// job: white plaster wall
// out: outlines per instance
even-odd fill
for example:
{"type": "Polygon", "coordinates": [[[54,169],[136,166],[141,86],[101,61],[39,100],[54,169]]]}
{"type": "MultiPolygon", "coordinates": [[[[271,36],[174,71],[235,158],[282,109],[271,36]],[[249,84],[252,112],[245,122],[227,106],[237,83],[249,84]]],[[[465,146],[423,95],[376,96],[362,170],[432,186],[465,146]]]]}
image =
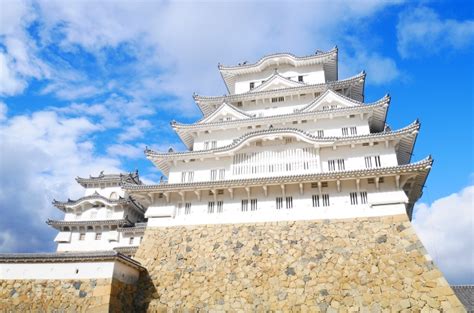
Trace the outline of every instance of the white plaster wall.
{"type": "Polygon", "coordinates": [[[102,236],[100,240],[95,239],[96,232],[101,232],[98,230],[89,230],[85,231],[85,240],[79,240],[80,234],[83,231],[73,230],[71,234],[71,238],[70,242],[61,242],[57,244],[57,252],[76,251],[97,251],[112,250],[116,247],[131,247],[138,246],[144,234],[139,232],[134,234],[122,232],[112,231],[114,240],[110,240],[111,236],[111,230],[102,230],[102,236]],[[134,237],[133,242],[130,242],[130,237],[134,237]],[[114,235],[118,233],[118,236],[114,235]]]}
{"type": "MultiPolygon", "coordinates": [[[[331,147],[324,147],[319,150],[320,163],[321,169],[294,171],[296,170],[269,173],[233,175],[232,157],[221,157],[218,159],[204,159],[201,161],[198,157],[192,162],[184,162],[180,161],[170,170],[168,183],[181,183],[182,172],[194,171],[194,177],[193,182],[210,181],[211,173],[211,169],[225,169],[225,179],[242,178],[267,177],[274,176],[316,173],[328,171],[327,162],[332,159],[345,159],[345,170],[365,169],[365,156],[371,156],[380,155],[381,163],[382,167],[398,166],[395,149],[391,143],[387,146],[381,142],[376,145],[371,146],[355,145],[353,149],[349,145],[343,146],[338,146],[335,150],[331,147]]],[[[310,147],[307,143],[299,142],[294,142],[283,146],[279,145],[275,146],[264,146],[260,147],[252,146],[240,149],[237,153],[243,153],[257,151],[280,151],[287,147],[292,149],[299,148],[310,147]]]]}
{"type": "Polygon", "coordinates": [[[45,280],[64,279],[105,279],[113,277],[123,282],[131,284],[138,280],[139,272],[137,269],[117,261],[104,261],[100,262],[65,262],[43,263],[0,263],[0,279],[41,279],[45,280]]]}
{"type": "Polygon", "coordinates": [[[92,188],[85,188],[85,196],[88,196],[93,194],[96,192],[103,196],[107,198],[110,198],[111,194],[114,192],[119,196],[125,197],[124,196],[124,192],[120,186],[116,186],[118,187],[106,187],[100,188],[102,187],[92,188]]]}
{"type": "Polygon", "coordinates": [[[200,132],[197,136],[192,147],[196,151],[205,149],[204,142],[217,141],[217,148],[231,144],[234,140],[250,132],[254,132],[260,130],[267,130],[271,124],[275,128],[296,128],[310,133],[316,135],[317,130],[324,130],[324,136],[329,137],[333,136],[340,137],[342,136],[342,127],[357,127],[357,135],[370,134],[369,124],[367,118],[361,119],[359,115],[353,118],[341,117],[336,117],[332,119],[327,118],[316,120],[306,119],[304,123],[300,121],[296,123],[280,123],[271,121],[267,121],[264,123],[255,123],[251,128],[245,127],[240,127],[235,129],[215,130],[211,131],[208,133],[200,132]]]}
{"type": "Polygon", "coordinates": [[[255,82],[255,87],[257,87],[261,84],[263,80],[268,80],[274,73],[275,68],[277,68],[278,73],[282,76],[298,82],[298,75],[304,75],[304,82],[308,84],[326,83],[325,76],[322,63],[311,66],[304,66],[296,68],[287,64],[277,66],[276,63],[274,66],[270,66],[261,72],[241,76],[237,77],[235,84],[235,94],[238,94],[246,92],[250,90],[250,82],[255,82]]]}
{"type": "Polygon", "coordinates": [[[199,201],[194,193],[186,193],[184,202],[192,202],[191,215],[184,214],[184,204],[181,210],[177,209],[180,198],[172,197],[169,204],[165,204],[167,208],[175,207],[176,216],[165,218],[160,213],[160,203],[155,203],[152,210],[147,211],[149,227],[159,226],[228,223],[260,222],[286,220],[333,219],[401,214],[406,212],[405,204],[409,200],[404,192],[396,189],[394,180],[386,178],[385,182],[380,184],[379,191],[373,184],[367,184],[365,180],[360,184],[360,191],[367,191],[368,204],[351,205],[349,192],[357,192],[355,182],[345,181],[341,183],[341,192],[338,191],[334,182],[330,182],[327,188],[322,188],[322,193],[330,195],[330,206],[322,207],[322,199],[320,199],[320,207],[312,207],[312,195],[319,195],[319,188],[311,188],[311,184],[304,184],[302,195],[298,185],[287,185],[283,196],[281,186],[269,186],[266,197],[262,187],[253,187],[249,198],[244,189],[235,189],[233,200],[226,189],[223,195],[210,196],[206,193],[202,193],[202,197],[199,201]],[[224,201],[223,213],[208,214],[208,201],[224,201]],[[247,212],[241,212],[241,200],[246,199],[254,199],[258,199],[258,211],[251,211],[250,200],[247,212]],[[285,199],[288,195],[293,197],[293,209],[285,209],[285,199]],[[276,209],[276,197],[283,197],[283,209],[276,209]],[[387,205],[378,205],[382,203],[387,205]]]}

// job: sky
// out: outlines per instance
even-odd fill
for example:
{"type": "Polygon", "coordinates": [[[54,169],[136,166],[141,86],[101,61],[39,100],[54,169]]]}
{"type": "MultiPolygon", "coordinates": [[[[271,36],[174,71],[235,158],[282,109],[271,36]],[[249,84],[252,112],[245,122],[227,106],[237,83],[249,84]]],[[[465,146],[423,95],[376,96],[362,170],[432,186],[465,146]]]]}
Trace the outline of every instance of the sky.
{"type": "Polygon", "coordinates": [[[168,124],[172,119],[190,124],[202,116],[192,98],[193,92],[203,95],[223,95],[226,91],[216,64],[234,65],[243,61],[254,62],[266,54],[288,52],[298,55],[311,55],[317,50],[327,51],[337,45],[339,49],[339,79],[347,78],[365,70],[367,74],[365,100],[370,103],[389,93],[392,98],[387,120],[392,129],[404,127],[419,117],[422,125],[412,160],[420,160],[431,154],[435,162],[421,198],[415,207],[413,224],[422,241],[451,284],[474,284],[474,150],[473,146],[474,54],[474,5],[472,1],[321,1],[315,2],[293,1],[215,1],[176,2],[172,1],[0,1],[0,252],[27,252],[54,251],[56,231],[44,223],[49,218],[62,218],[61,212],[50,204],[53,199],[63,200],[81,197],[84,191],[73,178],[112,172],[138,170],[145,183],[158,182],[161,174],[144,156],[144,147],[166,151],[170,146],[183,151],[184,146],[168,124]]]}

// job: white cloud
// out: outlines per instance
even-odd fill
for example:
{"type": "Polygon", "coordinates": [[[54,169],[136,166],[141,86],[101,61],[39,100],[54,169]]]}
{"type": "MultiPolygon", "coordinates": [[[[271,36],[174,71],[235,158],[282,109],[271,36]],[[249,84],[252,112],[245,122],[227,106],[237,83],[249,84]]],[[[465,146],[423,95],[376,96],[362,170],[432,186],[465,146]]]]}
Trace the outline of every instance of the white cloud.
{"type": "Polygon", "coordinates": [[[353,57],[347,55],[346,60],[342,66],[341,71],[345,76],[354,75],[354,73],[364,70],[368,73],[367,78],[367,82],[376,85],[386,84],[400,77],[400,72],[394,60],[388,57],[384,57],[377,53],[368,53],[362,49],[355,52],[353,57]]]}
{"type": "Polygon", "coordinates": [[[5,120],[6,120],[7,116],[8,109],[7,105],[3,102],[0,101],[0,122],[1,122],[5,120]]]}
{"type": "Polygon", "coordinates": [[[424,7],[418,7],[420,8],[410,9],[404,12],[400,15],[397,27],[398,47],[398,51],[402,57],[416,57],[422,54],[431,54],[450,49],[459,49],[468,47],[473,45],[474,39],[474,20],[469,20],[461,21],[450,19],[441,19],[437,13],[432,9],[424,7]]]}
{"type": "Polygon", "coordinates": [[[60,217],[59,211],[51,206],[52,198],[64,199],[82,196],[83,190],[73,179],[77,176],[86,176],[90,174],[98,173],[102,170],[109,172],[119,172],[120,162],[111,158],[97,155],[94,150],[94,144],[86,139],[100,128],[84,118],[71,118],[63,117],[52,111],[42,111],[29,115],[14,116],[0,126],[0,168],[1,185],[0,192],[0,203],[2,215],[0,222],[0,242],[0,252],[11,251],[34,251],[54,248],[53,237],[55,232],[48,227],[44,222],[49,217],[60,217]]]}
{"type": "Polygon", "coordinates": [[[144,158],[144,154],[145,144],[138,144],[134,145],[128,144],[116,144],[109,146],[107,149],[107,154],[114,157],[124,157],[130,159],[135,159],[144,158]]]}
{"type": "Polygon", "coordinates": [[[458,192],[437,200],[430,205],[423,203],[416,205],[413,224],[421,240],[434,260],[436,265],[441,269],[451,284],[474,284],[474,186],[469,186],[458,192]]]}

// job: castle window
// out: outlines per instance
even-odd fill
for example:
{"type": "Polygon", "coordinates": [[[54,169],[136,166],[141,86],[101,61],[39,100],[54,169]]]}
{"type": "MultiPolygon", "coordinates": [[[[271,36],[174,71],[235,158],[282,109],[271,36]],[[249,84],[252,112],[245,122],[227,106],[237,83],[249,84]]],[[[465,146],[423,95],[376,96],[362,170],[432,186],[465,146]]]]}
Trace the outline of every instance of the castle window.
{"type": "Polygon", "coordinates": [[[318,137],[324,137],[324,130],[317,130],[317,132],[316,132],[318,137]]]}
{"type": "Polygon", "coordinates": [[[208,150],[209,148],[209,141],[205,141],[204,144],[204,150],[208,150]]]}
{"type": "Polygon", "coordinates": [[[219,189],[218,191],[217,189],[217,194],[219,195],[223,195],[224,194],[224,190],[223,189],[219,189]]]}
{"type": "Polygon", "coordinates": [[[361,204],[367,204],[367,192],[360,192],[360,196],[361,204]]]}
{"type": "Polygon", "coordinates": [[[349,134],[349,129],[347,127],[343,127],[342,130],[342,136],[348,136],[349,134]]]}
{"type": "Polygon", "coordinates": [[[191,171],[189,172],[188,173],[188,182],[193,182],[194,178],[194,173],[195,172],[191,171]]]}
{"type": "Polygon", "coordinates": [[[366,168],[373,168],[373,167],[377,168],[381,167],[381,163],[380,156],[367,156],[369,157],[365,157],[365,162],[366,168]]]}
{"type": "Polygon", "coordinates": [[[181,183],[184,183],[186,180],[186,172],[182,172],[181,175],[181,183]]]}
{"type": "Polygon", "coordinates": [[[339,159],[335,160],[328,160],[328,171],[336,171],[336,164],[337,166],[337,170],[340,171],[346,170],[345,169],[345,163],[344,159],[339,159]]]}
{"type": "Polygon", "coordinates": [[[213,170],[211,170],[210,179],[211,181],[215,181],[217,178],[217,170],[215,169],[213,170]]]}
{"type": "Polygon", "coordinates": [[[318,183],[314,183],[316,182],[312,183],[311,184],[311,188],[318,188],[318,183]]]}
{"type": "Polygon", "coordinates": [[[278,210],[282,208],[283,206],[283,198],[281,197],[277,197],[276,200],[276,209],[278,209],[278,210]]]}
{"type": "Polygon", "coordinates": [[[320,207],[320,199],[319,195],[312,195],[312,206],[315,207],[320,207]]]}
{"type": "Polygon", "coordinates": [[[95,240],[101,240],[102,236],[102,234],[103,233],[99,232],[95,234],[95,240]]]}
{"type": "Polygon", "coordinates": [[[249,87],[251,89],[253,89],[255,87],[255,83],[254,82],[250,82],[249,87]]]}
{"type": "Polygon", "coordinates": [[[134,237],[130,237],[129,239],[129,243],[131,246],[134,242],[134,237]]]}
{"type": "Polygon", "coordinates": [[[350,127],[350,131],[351,135],[357,135],[357,127],[350,127]]]}
{"type": "Polygon", "coordinates": [[[84,241],[85,239],[85,235],[87,234],[83,233],[80,233],[79,235],[79,239],[80,241],[84,241]]]}
{"type": "Polygon", "coordinates": [[[330,203],[329,194],[323,194],[322,197],[322,202],[323,206],[327,207],[328,205],[329,207],[330,203]]]}
{"type": "Polygon", "coordinates": [[[242,102],[240,101],[238,102],[237,103],[237,107],[242,107],[242,102]]]}
{"type": "Polygon", "coordinates": [[[298,75],[298,80],[299,82],[303,82],[303,77],[301,74],[299,77],[298,75]]]}
{"type": "Polygon", "coordinates": [[[286,197],[285,201],[286,205],[286,209],[290,209],[293,208],[293,199],[290,195],[290,197],[286,197]]]}
{"type": "Polygon", "coordinates": [[[323,188],[328,187],[328,182],[322,182],[322,186],[323,188]]]}
{"type": "Polygon", "coordinates": [[[223,201],[217,201],[217,213],[223,213],[223,201]]]}
{"type": "Polygon", "coordinates": [[[275,98],[271,98],[271,102],[273,103],[278,102],[284,102],[285,98],[283,97],[273,97],[275,98]]]}
{"type": "Polygon", "coordinates": [[[242,200],[241,203],[241,211],[243,212],[247,212],[248,210],[248,200],[246,199],[244,200],[242,200]]]}
{"type": "Polygon", "coordinates": [[[251,199],[251,211],[256,211],[257,209],[257,199],[251,199]]]}
{"type": "Polygon", "coordinates": [[[367,184],[374,184],[375,183],[375,179],[373,178],[368,178],[367,182],[369,183],[367,184]]]}
{"type": "Polygon", "coordinates": [[[358,201],[357,192],[351,192],[350,195],[350,204],[353,205],[357,205],[358,203],[358,201]]]}
{"type": "Polygon", "coordinates": [[[208,209],[207,213],[209,214],[213,214],[214,213],[215,203],[216,202],[211,201],[213,202],[208,202],[208,209]]]}
{"type": "Polygon", "coordinates": [[[225,169],[219,169],[219,180],[224,180],[225,178],[225,169]]]}
{"type": "Polygon", "coordinates": [[[185,203],[185,215],[187,215],[191,214],[191,203],[187,202],[189,203],[185,203]]]}

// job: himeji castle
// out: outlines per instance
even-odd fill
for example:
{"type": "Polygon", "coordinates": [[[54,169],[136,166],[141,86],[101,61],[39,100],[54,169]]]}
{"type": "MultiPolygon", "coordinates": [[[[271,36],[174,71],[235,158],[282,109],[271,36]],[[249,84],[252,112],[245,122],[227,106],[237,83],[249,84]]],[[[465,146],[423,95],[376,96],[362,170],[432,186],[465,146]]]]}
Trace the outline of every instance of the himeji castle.
{"type": "MultiPolygon", "coordinates": [[[[164,176],[158,184],[143,184],[137,173],[105,173],[75,180],[86,190],[80,199],[52,202],[64,215],[64,220],[47,220],[48,224],[58,230],[55,240],[58,245],[55,253],[0,254],[0,311],[123,312],[440,312],[467,312],[419,240],[410,222],[415,202],[420,198],[433,162],[431,158],[412,160],[414,146],[420,127],[418,120],[400,129],[389,128],[386,118],[391,98],[387,95],[372,103],[364,103],[365,73],[338,80],[338,49],[302,57],[286,53],[268,55],[253,63],[244,62],[235,66],[217,66],[229,93],[223,96],[193,95],[203,117],[192,125],[171,120],[171,126],[186,147],[186,151],[145,151],[146,156],[164,176]]],[[[462,298],[469,289],[460,288],[462,298]]]]}
{"type": "Polygon", "coordinates": [[[54,200],[53,204],[64,213],[64,220],[48,220],[47,224],[60,231],[55,239],[58,252],[115,250],[131,256],[134,253],[142,239],[146,224],[144,217],[145,210],[142,205],[125,193],[122,187],[124,183],[142,185],[138,173],[107,174],[102,173],[98,176],[86,178],[79,177],[75,179],[85,190],[84,196],[75,200],[60,201],[54,200]]]}
{"type": "Polygon", "coordinates": [[[223,96],[204,96],[195,94],[194,98],[204,117],[192,125],[172,121],[171,126],[189,150],[182,152],[145,150],[146,155],[169,180],[156,185],[125,184],[125,190],[148,208],[145,214],[149,226],[164,226],[194,224],[258,222],[288,220],[330,219],[389,215],[406,213],[411,216],[414,204],[421,195],[423,186],[432,165],[431,157],[412,163],[411,156],[420,125],[418,121],[397,130],[391,130],[386,121],[390,100],[388,94],[373,103],[364,103],[365,72],[346,79],[338,80],[338,49],[334,49],[301,58],[288,53],[269,55],[252,64],[243,63],[236,66],[217,66],[230,94],[223,96]]]}

